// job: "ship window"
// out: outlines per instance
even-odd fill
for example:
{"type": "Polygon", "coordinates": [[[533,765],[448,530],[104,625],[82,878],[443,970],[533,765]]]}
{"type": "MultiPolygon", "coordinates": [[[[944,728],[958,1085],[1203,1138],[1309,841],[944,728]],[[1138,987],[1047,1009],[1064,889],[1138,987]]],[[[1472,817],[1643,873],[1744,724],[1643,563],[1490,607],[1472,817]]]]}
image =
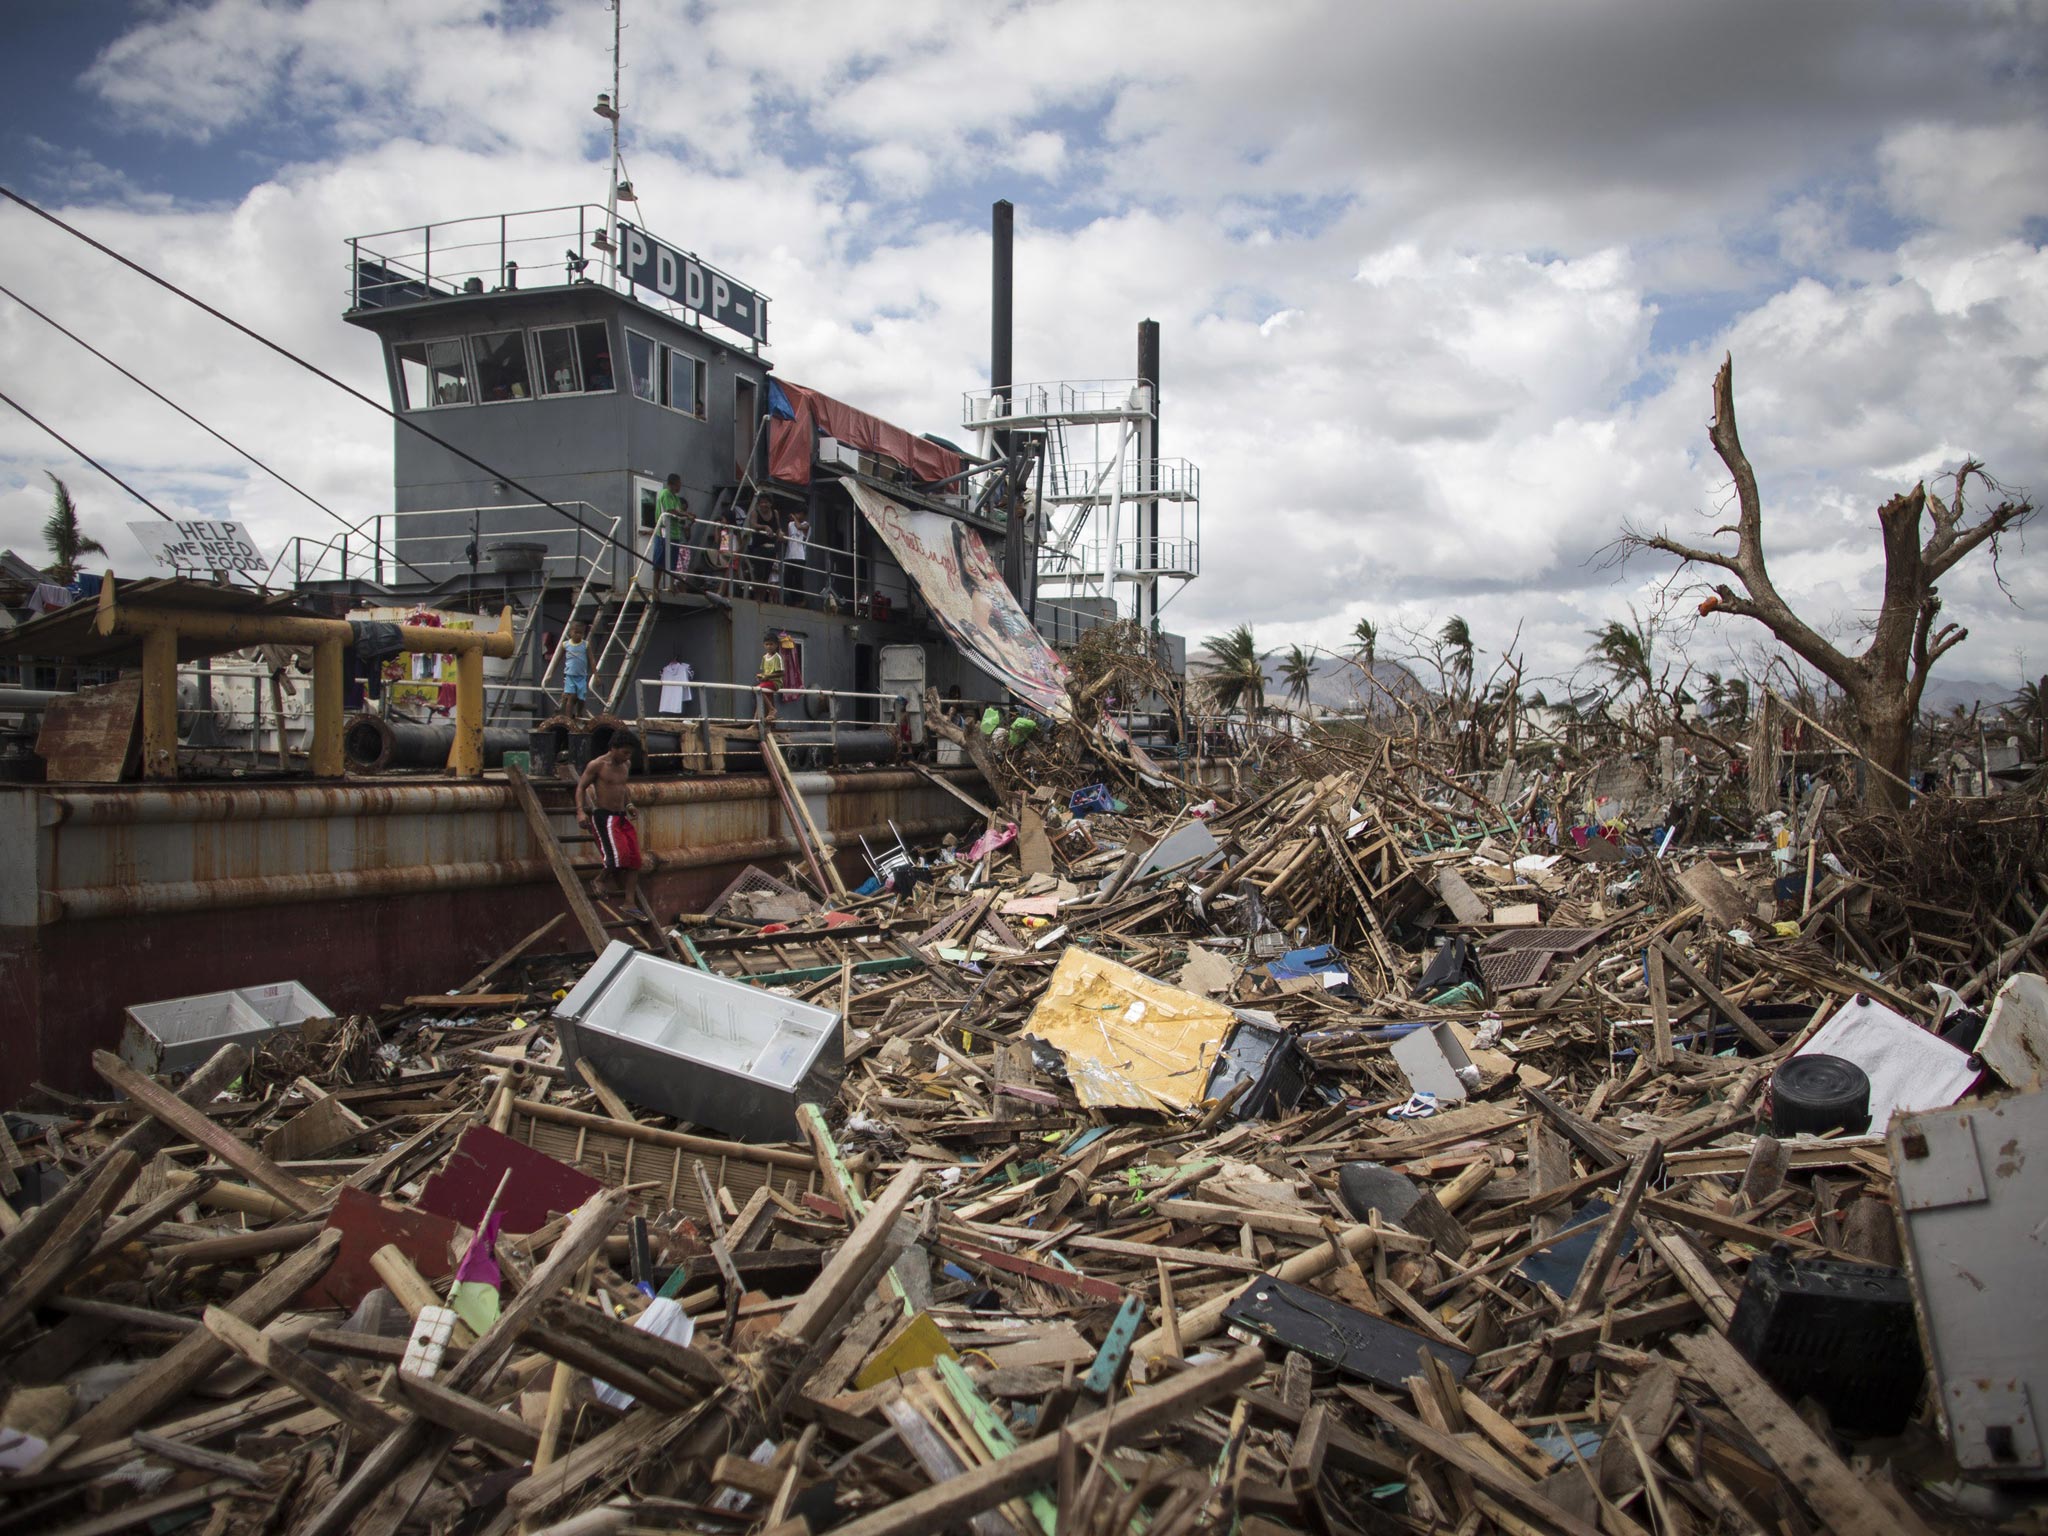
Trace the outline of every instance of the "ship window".
{"type": "Polygon", "coordinates": [[[659,400],[659,380],[658,368],[660,347],[648,338],[628,329],[626,336],[633,392],[641,399],[652,402],[659,400]]]}
{"type": "Polygon", "coordinates": [[[667,364],[665,376],[667,386],[662,403],[672,408],[702,419],[705,414],[706,386],[706,366],[703,361],[685,352],[663,348],[667,364]]]}
{"type": "Polygon", "coordinates": [[[707,364],[691,354],[656,342],[645,336],[627,329],[626,335],[633,391],[640,398],[704,420],[706,415],[708,395],[707,364]]]}
{"type": "Polygon", "coordinates": [[[506,331],[477,335],[471,338],[476,367],[478,395],[485,403],[527,399],[532,394],[523,331],[506,331]]]}
{"type": "Polygon", "coordinates": [[[588,392],[611,392],[615,386],[608,327],[603,321],[578,324],[575,329],[584,390],[588,392]]]}
{"type": "Polygon", "coordinates": [[[436,341],[399,343],[392,349],[399,369],[405,407],[411,410],[471,403],[472,396],[466,355],[460,338],[436,341]]]}
{"type": "Polygon", "coordinates": [[[537,329],[534,334],[538,364],[540,393],[548,395],[580,393],[581,383],[574,328],[569,327],[537,329]]]}
{"type": "Polygon", "coordinates": [[[614,384],[608,328],[603,321],[544,328],[533,331],[539,372],[539,392],[548,395],[612,391],[614,384]]]}

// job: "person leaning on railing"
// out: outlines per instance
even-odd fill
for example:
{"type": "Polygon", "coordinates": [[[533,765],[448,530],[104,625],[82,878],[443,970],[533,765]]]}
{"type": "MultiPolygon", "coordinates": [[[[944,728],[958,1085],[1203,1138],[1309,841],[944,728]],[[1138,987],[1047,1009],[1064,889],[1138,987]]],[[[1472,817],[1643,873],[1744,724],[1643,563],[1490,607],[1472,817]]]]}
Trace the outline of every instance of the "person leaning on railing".
{"type": "Polygon", "coordinates": [[[680,474],[671,473],[656,498],[656,534],[652,551],[656,572],[653,585],[656,591],[679,588],[690,567],[690,542],[693,519],[689,516],[689,503],[681,494],[680,474]]]}

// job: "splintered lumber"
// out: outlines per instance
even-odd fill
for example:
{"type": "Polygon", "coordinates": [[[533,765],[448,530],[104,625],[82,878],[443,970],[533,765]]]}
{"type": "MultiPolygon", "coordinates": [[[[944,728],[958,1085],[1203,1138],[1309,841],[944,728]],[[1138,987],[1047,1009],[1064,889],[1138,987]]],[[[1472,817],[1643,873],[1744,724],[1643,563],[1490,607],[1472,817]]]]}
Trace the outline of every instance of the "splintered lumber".
{"type": "Polygon", "coordinates": [[[12,1333],[25,1317],[62,1285],[72,1270],[92,1254],[98,1243],[106,1214],[137,1175],[140,1161],[133,1152],[122,1152],[101,1165],[85,1193],[61,1223],[46,1247],[0,1296],[0,1339],[12,1333]]]}
{"type": "Polygon", "coordinates": [[[535,842],[544,856],[593,955],[602,954],[609,942],[605,926],[560,841],[531,783],[523,771],[515,764],[506,768],[507,779],[526,819],[535,842]]]}
{"type": "Polygon", "coordinates": [[[1744,1037],[1767,1055],[1777,1050],[1777,1043],[1752,1020],[1748,1014],[1709,981],[1678,948],[1661,939],[1655,939],[1651,946],[1670,968],[1677,971],[1710,1005],[1740,1031],[1744,1037]]]}
{"type": "Polygon", "coordinates": [[[1389,1425],[1418,1448],[1463,1474],[1521,1517],[1573,1536],[1602,1536],[1599,1527],[1588,1523],[1545,1497],[1535,1484],[1472,1452],[1458,1437],[1444,1432],[1405,1412],[1381,1394],[1346,1383],[1338,1389],[1389,1425]]]}
{"type": "MultiPolygon", "coordinates": [[[[1301,1284],[1327,1272],[1350,1258],[1370,1251],[1380,1241],[1382,1229],[1368,1223],[1350,1227],[1324,1243],[1284,1262],[1271,1272],[1275,1278],[1301,1284]]],[[[1222,1326],[1222,1317],[1243,1287],[1236,1287],[1229,1293],[1180,1312],[1177,1321],[1178,1343],[1189,1344],[1211,1336],[1222,1326]]],[[[1146,1359],[1165,1358],[1169,1343],[1167,1330],[1161,1327],[1139,1338],[1132,1348],[1134,1357],[1146,1359]]]]}
{"type": "Polygon", "coordinates": [[[535,945],[552,933],[568,914],[556,913],[493,960],[480,971],[454,990],[460,994],[480,994],[487,985],[535,945]]]}
{"type": "MultiPolygon", "coordinates": [[[[1900,1188],[1881,1135],[1772,1144],[1757,1132],[1772,1069],[1859,992],[1926,1024],[1925,985],[1995,984],[2048,922],[2048,795],[1921,796],[1905,816],[1859,821],[1839,794],[1802,796],[1795,855],[1830,872],[1805,919],[1774,891],[1774,855],[1702,734],[1664,762],[1548,744],[1540,773],[1471,765],[1495,746],[1399,700],[1368,734],[1311,729],[1191,786],[1120,751],[1080,759],[1054,738],[982,752],[979,804],[1047,834],[963,866],[913,842],[931,878],[864,898],[790,902],[788,879],[825,849],[774,743],[764,750],[796,844],[680,927],[697,951],[841,1016],[842,1067],[813,1072],[778,1145],[744,1144],[641,1103],[632,1074],[564,1066],[544,1002],[575,986],[590,956],[540,953],[594,910],[529,781],[514,789],[568,905],[485,966],[408,979],[377,1013],[313,1021],[212,1059],[180,1089],[112,1065],[98,1102],[38,1085],[0,1145],[0,1369],[21,1386],[7,1421],[51,1448],[7,1485],[7,1530],[139,1531],[213,1503],[218,1536],[579,1535],[716,1523],[751,1536],[963,1530],[1337,1532],[1361,1521],[1482,1536],[1668,1536],[1694,1529],[1922,1530],[1894,1486],[1919,1491],[1918,1434],[1861,1433],[1826,1385],[1813,1394],[1840,1438],[1818,1440],[1720,1340],[1757,1265],[1843,1255],[1893,1260],[1900,1188]],[[509,1176],[456,1151],[466,1127],[492,1126],[578,1175],[572,1213],[496,1239],[500,1317],[481,1339],[458,1325],[431,1378],[403,1374],[402,1319],[438,1315],[453,1263],[509,1176]],[[1206,1075],[1183,1113],[1140,1102],[1105,1122],[1076,1087],[1164,1046],[1197,994],[1226,1032],[1187,1060],[1206,1075]],[[1374,1391],[1277,1340],[1234,1354],[1222,1318],[1261,1275],[1303,1285],[1374,1391]],[[1035,1028],[1064,940],[1113,956],[1160,992],[1102,1005],[1099,1031],[1053,1048],[1035,1028]],[[1467,1101],[1420,1117],[1393,1044],[1421,1024],[1460,1035],[1467,1101]],[[1446,888],[1535,921],[1464,929],[1483,986],[1421,987],[1446,888]],[[1359,1161],[1405,1179],[1404,1227],[1360,1207],[1359,1161]],[[1645,828],[1689,804],[1670,838],[1563,841],[1574,818],[1645,828]],[[1672,879],[1709,859],[1729,889],[1709,924],[1672,879]],[[1218,842],[1214,858],[1154,855],[1197,818],[1218,842]],[[173,1476],[202,1492],[119,1502],[132,1475],[173,1476]],[[67,1387],[113,1390],[64,1430],[67,1387]],[[585,1375],[634,1399],[622,1411],[581,1401],[585,1375]],[[861,957],[916,950],[922,963],[884,978],[861,957]],[[1406,1485],[1365,1515],[1359,1485],[1406,1485]]],[[[1135,696],[1153,685],[1143,670],[1084,682],[1135,696]]]]}
{"type": "Polygon", "coordinates": [[[412,1373],[401,1371],[392,1380],[400,1396],[413,1411],[452,1431],[474,1438],[524,1462],[533,1458],[539,1449],[540,1434],[515,1416],[492,1409],[459,1392],[412,1373]]]}
{"type": "Polygon", "coordinates": [[[389,1414],[287,1345],[218,1307],[208,1307],[202,1320],[206,1330],[236,1353],[357,1432],[373,1439],[389,1434],[398,1423],[389,1414]]]}
{"type": "Polygon", "coordinates": [[[762,738],[767,760],[780,780],[788,799],[800,821],[800,833],[809,847],[816,850],[815,865],[821,865],[824,878],[834,896],[844,898],[849,893],[837,870],[832,849],[827,846],[792,775],[772,730],[764,730],[762,738]]]}
{"type": "Polygon", "coordinates": [[[1593,1298],[1604,1291],[1609,1273],[1631,1231],[1635,1217],[1649,1183],[1661,1171],[1663,1155],[1661,1142],[1653,1141],[1625,1181],[1611,1214],[1604,1219],[1604,1225],[1594,1247],[1563,1310],[1563,1321],[1568,1322],[1577,1316],[1593,1298]]]}
{"type": "Polygon", "coordinates": [[[896,1177],[870,1205],[857,1226],[795,1308],[783,1320],[776,1331],[779,1338],[806,1349],[819,1343],[863,1292],[864,1284],[878,1280],[902,1248],[892,1241],[892,1229],[916,1197],[925,1168],[913,1161],[905,1164],[896,1177]]]}
{"type": "MultiPolygon", "coordinates": [[[[4,1279],[43,1244],[92,1185],[98,1167],[90,1165],[45,1200],[0,1242],[0,1279],[4,1279]]],[[[193,1072],[176,1096],[189,1107],[206,1104],[244,1072],[249,1059],[246,1049],[227,1044],[193,1072]]],[[[140,1119],[98,1155],[96,1165],[130,1152],[144,1162],[180,1138],[179,1133],[155,1118],[140,1119]]]]}
{"type": "Polygon", "coordinates": [[[1265,1364],[1261,1350],[1242,1347],[1224,1359],[1187,1370],[1158,1385],[1137,1392],[1109,1408],[1070,1423],[1061,1434],[1042,1437],[950,1481],[900,1499],[891,1507],[833,1529],[840,1536],[912,1536],[965,1520],[1051,1479],[1057,1472],[1064,1440],[1089,1448],[1114,1447],[1176,1421],[1257,1378],[1265,1364]]]}
{"type": "MultiPolygon", "coordinates": [[[[179,1399],[231,1357],[230,1347],[208,1330],[192,1333],[89,1411],[66,1432],[86,1450],[130,1432],[179,1399]]],[[[323,1231],[248,1287],[224,1311],[238,1321],[257,1329],[266,1325],[330,1266],[342,1242],[339,1232],[323,1231]]]]}
{"type": "MultiPolygon", "coordinates": [[[[396,1533],[455,1439],[454,1433],[416,1417],[382,1440],[330,1500],[305,1526],[301,1536],[336,1536],[342,1531],[396,1533]],[[379,1503],[364,1511],[373,1498],[379,1503]]],[[[440,1379],[449,1390],[463,1394],[488,1384],[500,1364],[553,1294],[567,1285],[620,1219],[629,1196],[622,1190],[610,1190],[594,1197],[578,1212],[528,1282],[504,1308],[497,1321],[440,1379]]]]}
{"type": "Polygon", "coordinates": [[[1899,1532],[1906,1536],[1932,1536],[1927,1527],[1898,1500],[1882,1500],[1758,1373],[1719,1332],[1705,1331],[1675,1338],[1672,1343],[1821,1517],[1825,1528],[1837,1531],[1899,1532]]]}
{"type": "Polygon", "coordinates": [[[289,1173],[196,1108],[127,1065],[111,1052],[97,1050],[93,1056],[94,1071],[150,1114],[187,1139],[194,1141],[301,1214],[310,1213],[324,1203],[326,1196],[289,1173]]]}

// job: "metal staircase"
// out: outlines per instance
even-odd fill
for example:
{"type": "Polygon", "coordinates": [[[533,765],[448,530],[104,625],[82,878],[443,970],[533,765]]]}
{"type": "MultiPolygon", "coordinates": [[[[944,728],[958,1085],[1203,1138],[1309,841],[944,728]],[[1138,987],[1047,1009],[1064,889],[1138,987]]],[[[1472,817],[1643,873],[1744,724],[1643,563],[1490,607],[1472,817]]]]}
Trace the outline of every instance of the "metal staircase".
{"type": "Polygon", "coordinates": [[[631,683],[653,631],[660,606],[652,595],[637,582],[630,582],[617,602],[617,608],[601,649],[593,662],[590,682],[592,697],[607,713],[617,713],[619,694],[631,683]]]}

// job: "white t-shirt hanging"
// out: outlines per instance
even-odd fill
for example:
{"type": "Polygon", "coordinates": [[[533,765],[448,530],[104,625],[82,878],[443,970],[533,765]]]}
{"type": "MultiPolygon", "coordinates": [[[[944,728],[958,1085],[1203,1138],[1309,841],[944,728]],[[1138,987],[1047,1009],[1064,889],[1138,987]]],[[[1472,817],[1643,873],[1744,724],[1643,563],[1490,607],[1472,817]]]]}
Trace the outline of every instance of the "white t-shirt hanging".
{"type": "Polygon", "coordinates": [[[786,525],[786,538],[785,559],[801,562],[807,559],[806,531],[798,520],[792,519],[786,525]]]}
{"type": "Polygon", "coordinates": [[[693,699],[693,690],[687,685],[693,677],[693,669],[687,661],[675,660],[665,665],[659,675],[663,684],[660,693],[658,709],[662,715],[676,715],[693,699]]]}

